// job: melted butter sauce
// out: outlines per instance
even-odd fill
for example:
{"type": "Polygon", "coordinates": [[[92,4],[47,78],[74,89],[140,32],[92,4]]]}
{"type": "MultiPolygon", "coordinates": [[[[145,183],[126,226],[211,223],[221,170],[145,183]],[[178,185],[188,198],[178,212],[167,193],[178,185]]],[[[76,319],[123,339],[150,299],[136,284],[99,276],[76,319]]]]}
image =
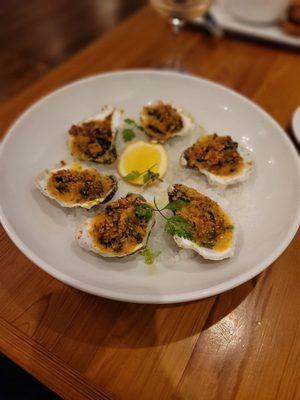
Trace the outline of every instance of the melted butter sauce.
{"type": "MultiPolygon", "coordinates": [[[[218,171],[216,170],[212,172],[209,168],[203,168],[215,175],[226,178],[227,177],[232,177],[238,175],[245,169],[246,165],[244,158],[241,156],[239,152],[238,152],[241,158],[240,159],[236,164],[234,168],[234,171],[225,173],[221,171],[218,171]]],[[[206,135],[202,137],[199,140],[200,143],[203,144],[209,143],[211,140],[211,135],[206,135]]]]}
{"type": "MultiPolygon", "coordinates": [[[[102,244],[99,240],[99,232],[100,228],[104,225],[107,218],[105,212],[101,212],[93,218],[92,225],[89,231],[92,238],[94,248],[97,248],[101,253],[108,254],[115,256],[119,256],[126,255],[133,253],[139,245],[133,240],[128,237],[123,241],[123,247],[121,252],[117,252],[110,248],[102,244]]],[[[134,210],[131,207],[126,210],[124,210],[122,214],[121,219],[123,219],[134,210]]]]}
{"type": "MultiPolygon", "coordinates": [[[[98,198],[89,200],[83,197],[80,193],[76,184],[72,185],[68,185],[68,190],[61,192],[57,189],[57,183],[54,177],[56,173],[52,173],[49,177],[47,185],[47,189],[50,194],[58,200],[62,201],[66,203],[73,204],[77,203],[80,204],[99,204],[98,198]]],[[[74,175],[81,173],[84,169],[80,164],[74,163],[71,167],[66,170],[69,171],[74,172],[74,175]]],[[[89,170],[87,177],[96,181],[100,179],[97,171],[89,170]]],[[[108,177],[102,177],[101,181],[104,187],[104,192],[103,196],[105,197],[105,189],[109,190],[108,177]]]]}
{"type": "MultiPolygon", "coordinates": [[[[222,218],[224,222],[224,226],[228,228],[223,231],[225,232],[220,233],[214,241],[214,246],[210,249],[221,252],[226,250],[233,245],[233,231],[234,229],[233,222],[229,215],[221,209],[221,207],[215,202],[214,211],[216,213],[222,218]]],[[[191,221],[196,221],[198,217],[197,211],[190,206],[191,202],[187,205],[182,207],[181,212],[178,213],[189,220],[189,216],[191,221]]],[[[196,242],[199,246],[203,246],[201,237],[197,238],[196,236],[196,242]]]]}
{"type": "Polygon", "coordinates": [[[224,251],[231,247],[233,243],[233,232],[234,227],[233,226],[233,223],[230,217],[224,212],[222,212],[223,216],[226,226],[231,226],[233,227],[233,229],[228,229],[222,234],[218,236],[214,246],[213,245],[213,250],[220,251],[224,251]]]}

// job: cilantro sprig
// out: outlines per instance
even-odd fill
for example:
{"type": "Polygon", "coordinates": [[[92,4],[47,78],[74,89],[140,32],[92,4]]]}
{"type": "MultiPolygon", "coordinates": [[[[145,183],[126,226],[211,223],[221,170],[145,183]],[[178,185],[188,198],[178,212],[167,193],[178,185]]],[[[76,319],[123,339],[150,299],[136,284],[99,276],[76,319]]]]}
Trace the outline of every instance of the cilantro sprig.
{"type": "Polygon", "coordinates": [[[194,228],[190,221],[185,218],[181,216],[176,214],[171,217],[166,217],[162,212],[163,210],[168,209],[175,212],[181,209],[187,202],[186,200],[177,200],[169,202],[166,206],[161,209],[158,208],[155,198],[154,197],[154,202],[155,208],[166,221],[165,227],[165,231],[172,236],[176,236],[192,240],[195,238],[195,233],[194,228]]]}
{"type": "Polygon", "coordinates": [[[129,128],[125,129],[124,129],[122,133],[123,136],[123,140],[126,142],[128,142],[134,139],[136,135],[135,136],[135,132],[131,129],[127,129],[129,128]]]}
{"type": "Polygon", "coordinates": [[[149,265],[154,264],[155,259],[159,256],[161,252],[159,251],[154,252],[151,248],[147,247],[141,253],[141,254],[144,258],[144,262],[149,265]]]}
{"type": "Polygon", "coordinates": [[[207,249],[212,249],[214,247],[215,243],[214,241],[206,242],[202,241],[201,243],[202,247],[209,248],[207,249]]]}
{"type": "Polygon", "coordinates": [[[136,205],[135,210],[135,212],[136,216],[140,218],[145,218],[147,222],[148,221],[152,218],[154,211],[155,211],[151,205],[147,203],[143,203],[136,205]]]}
{"type": "Polygon", "coordinates": [[[140,177],[141,175],[140,171],[134,170],[132,171],[125,176],[124,175],[124,180],[129,181],[134,180],[140,177]]]}
{"type": "Polygon", "coordinates": [[[151,169],[148,169],[146,173],[145,173],[143,177],[143,181],[144,185],[149,184],[147,183],[154,182],[156,180],[160,180],[159,175],[159,173],[154,173],[156,172],[151,171],[151,169]]]}
{"type": "Polygon", "coordinates": [[[144,171],[140,172],[136,170],[134,170],[129,173],[125,176],[124,175],[124,180],[128,181],[132,181],[135,180],[140,177],[143,176],[143,184],[146,185],[157,180],[161,180],[158,173],[153,172],[152,170],[156,165],[157,167],[157,163],[156,163],[151,166],[151,167],[144,171]]]}
{"type": "Polygon", "coordinates": [[[234,225],[230,225],[226,226],[226,229],[229,230],[234,230],[234,225]]]}
{"type": "Polygon", "coordinates": [[[135,211],[136,215],[140,218],[145,218],[148,222],[152,217],[154,212],[158,212],[166,221],[165,227],[165,231],[172,236],[177,236],[191,240],[194,240],[195,236],[194,228],[190,221],[179,215],[174,215],[170,217],[165,216],[162,211],[167,209],[175,212],[181,209],[181,207],[187,202],[183,200],[177,200],[169,202],[165,207],[161,208],[158,207],[154,197],[153,204],[154,202],[154,207],[147,203],[142,203],[136,206],[135,211]]]}
{"type": "Polygon", "coordinates": [[[127,118],[124,121],[126,125],[125,124],[125,128],[122,133],[122,134],[124,142],[129,142],[135,138],[136,137],[136,133],[140,130],[141,131],[145,130],[142,127],[136,123],[133,119],[127,118]]]}
{"type": "Polygon", "coordinates": [[[135,125],[136,123],[133,119],[127,118],[123,121],[127,124],[130,125],[135,125]]]}
{"type": "Polygon", "coordinates": [[[193,225],[188,220],[184,218],[179,215],[175,215],[169,218],[168,217],[165,227],[165,231],[172,236],[178,236],[186,239],[193,240],[194,240],[195,237],[195,233],[193,225]]]}
{"type": "Polygon", "coordinates": [[[187,202],[187,200],[186,200],[178,199],[180,200],[175,200],[168,203],[163,209],[168,209],[174,212],[180,210],[184,204],[185,205],[187,202]]]}

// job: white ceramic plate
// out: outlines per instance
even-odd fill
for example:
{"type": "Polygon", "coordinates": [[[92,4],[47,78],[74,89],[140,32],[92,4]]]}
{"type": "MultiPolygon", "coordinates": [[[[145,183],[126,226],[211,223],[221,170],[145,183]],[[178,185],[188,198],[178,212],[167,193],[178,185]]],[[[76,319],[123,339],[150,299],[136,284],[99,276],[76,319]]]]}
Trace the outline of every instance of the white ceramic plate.
{"type": "Polygon", "coordinates": [[[209,81],[175,73],[142,70],[111,73],[92,77],[70,84],[44,98],[24,113],[13,125],[6,136],[1,147],[0,164],[1,197],[0,206],[1,221],[12,240],[33,262],[54,277],[76,288],[98,295],[119,300],[146,303],[166,303],[186,301],[207,297],[230,289],[252,278],[272,263],[286,248],[295,234],[299,224],[300,204],[300,177],[298,156],[285,133],[273,119],[253,103],[232,91],[209,81]],[[110,103],[125,109],[127,115],[136,117],[142,105],[152,99],[170,99],[192,113],[207,130],[231,134],[252,152],[255,169],[250,181],[240,188],[241,203],[238,191],[230,197],[230,203],[237,203],[235,219],[238,227],[238,238],[236,252],[232,259],[216,263],[204,262],[200,257],[168,263],[159,262],[156,273],[151,275],[138,256],[128,261],[108,261],[87,252],[77,246],[73,239],[74,227],[67,212],[42,195],[35,189],[33,181],[38,172],[65,158],[67,153],[67,130],[71,124],[96,113],[101,105],[110,103]]]}
{"type": "MultiPolygon", "coordinates": [[[[300,38],[295,36],[290,35],[281,28],[278,23],[275,23],[263,25],[258,25],[247,23],[232,16],[226,7],[223,0],[216,0],[210,10],[211,13],[217,22],[224,31],[233,32],[244,36],[251,37],[262,40],[289,46],[300,49],[300,38]]],[[[203,25],[203,19],[201,18],[195,20],[195,24],[203,25]]]]}

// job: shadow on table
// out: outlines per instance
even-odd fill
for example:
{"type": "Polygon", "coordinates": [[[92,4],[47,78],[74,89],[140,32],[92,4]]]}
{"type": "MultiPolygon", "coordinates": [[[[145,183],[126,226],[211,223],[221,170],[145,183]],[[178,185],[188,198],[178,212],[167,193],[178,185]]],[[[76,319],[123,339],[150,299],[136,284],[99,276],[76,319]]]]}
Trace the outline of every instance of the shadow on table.
{"type": "MultiPolygon", "coordinates": [[[[26,319],[27,326],[30,322],[36,326],[34,337],[40,337],[45,330],[59,336],[63,339],[71,338],[77,342],[101,345],[105,338],[105,347],[111,346],[116,347],[149,347],[176,342],[207,330],[234,311],[249,295],[256,285],[258,277],[222,294],[201,300],[184,303],[160,305],[126,303],[102,298],[85,293],[60,283],[49,288],[49,293],[38,300],[32,305],[26,304],[26,294],[17,298],[13,292],[10,297],[19,303],[19,308],[24,310],[15,321],[16,326],[23,325],[26,319]]],[[[4,286],[2,290],[8,290],[4,286]]],[[[37,271],[43,275],[42,271],[37,271]]]]}
{"type": "MultiPolygon", "coordinates": [[[[88,368],[90,375],[99,377],[94,380],[112,385],[110,365],[114,365],[113,378],[118,380],[118,375],[122,376],[124,368],[128,365],[129,374],[137,374],[140,368],[145,368],[145,376],[154,373],[159,376],[159,380],[164,386],[168,393],[175,393],[178,382],[172,372],[172,354],[172,347],[167,347],[163,350],[159,349],[149,352],[146,348],[156,348],[173,343],[179,342],[190,337],[195,336],[193,343],[184,344],[181,365],[180,369],[185,367],[200,333],[207,330],[232,313],[249,296],[256,285],[257,279],[252,280],[220,295],[197,301],[170,305],[148,305],[125,303],[105,299],[90,295],[56,282],[49,289],[49,293],[41,297],[32,307],[32,313],[20,299],[19,307],[24,308],[24,312],[14,322],[15,326],[34,325],[36,330],[30,333],[37,341],[42,343],[54,340],[50,350],[75,367],[88,368]],[[163,357],[165,350],[169,352],[167,358],[163,357]],[[117,365],[112,362],[116,359],[117,365]]],[[[151,377],[143,385],[150,385],[153,381],[151,377]]],[[[115,388],[108,385],[107,389],[113,392],[115,388]]],[[[35,358],[34,350],[32,356],[33,363],[35,358]]],[[[182,399],[177,395],[176,399],[182,399]]]]}
{"type": "MultiPolygon", "coordinates": [[[[47,304],[41,303],[41,309],[40,314],[44,314],[41,323],[43,329],[47,329],[62,337],[62,342],[70,338],[74,341],[81,343],[93,344],[101,346],[104,340],[106,347],[132,348],[156,346],[176,342],[200,333],[218,322],[233,312],[249,295],[256,285],[257,278],[254,279],[224,293],[206,299],[185,303],[161,305],[150,305],[127,303],[97,297],[60,284],[62,290],[52,290],[47,299],[47,304]]],[[[39,336],[39,321],[37,321],[37,328],[35,335],[39,336]]],[[[37,318],[40,313],[35,310],[37,318]]]]}

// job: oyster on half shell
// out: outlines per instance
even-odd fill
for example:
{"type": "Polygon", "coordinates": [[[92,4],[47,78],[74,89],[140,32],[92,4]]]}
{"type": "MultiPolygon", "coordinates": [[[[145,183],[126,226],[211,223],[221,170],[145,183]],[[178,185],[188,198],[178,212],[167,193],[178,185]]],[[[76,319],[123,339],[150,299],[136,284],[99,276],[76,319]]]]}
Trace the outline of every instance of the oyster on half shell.
{"type": "Polygon", "coordinates": [[[58,202],[61,206],[70,208],[79,207],[89,209],[94,206],[108,201],[113,197],[118,187],[118,183],[116,177],[112,175],[103,175],[94,168],[90,167],[86,167],[78,163],[74,163],[69,165],[65,165],[55,169],[49,170],[45,170],[36,177],[35,183],[42,194],[58,202]]]}
{"type": "Polygon", "coordinates": [[[69,146],[71,154],[76,158],[82,161],[91,161],[103,164],[111,164],[117,159],[117,153],[115,143],[117,134],[122,124],[122,112],[114,107],[109,105],[103,107],[100,113],[91,118],[85,120],[77,124],[71,126],[69,133],[69,146]]]}
{"type": "Polygon", "coordinates": [[[75,237],[81,247],[87,250],[91,251],[104,257],[124,257],[135,253],[146,247],[149,236],[155,222],[154,212],[149,219],[145,216],[138,216],[136,212],[136,206],[143,204],[148,204],[142,195],[130,193],[126,196],[108,204],[102,211],[95,216],[86,220],[80,228],[76,231],[75,237]]]}
{"type": "Polygon", "coordinates": [[[194,144],[183,152],[180,158],[181,165],[185,167],[198,170],[201,174],[205,175],[209,183],[213,185],[226,186],[242,182],[248,179],[252,166],[252,162],[247,158],[249,158],[245,151],[241,148],[237,142],[233,141],[230,136],[220,136],[216,134],[201,136],[194,144]]]}
{"type": "Polygon", "coordinates": [[[184,218],[190,222],[194,229],[195,235],[192,240],[174,235],[173,237],[176,243],[181,248],[194,250],[204,258],[211,260],[220,260],[231,257],[234,253],[235,239],[235,230],[232,219],[215,201],[193,189],[182,184],[174,184],[168,188],[169,201],[183,200],[183,205],[175,214],[184,218]]]}
{"type": "Polygon", "coordinates": [[[170,103],[160,101],[156,101],[144,106],[140,114],[140,118],[141,124],[146,134],[152,143],[164,143],[171,138],[175,136],[182,136],[188,134],[194,125],[191,117],[186,114],[178,107],[170,103]]]}

